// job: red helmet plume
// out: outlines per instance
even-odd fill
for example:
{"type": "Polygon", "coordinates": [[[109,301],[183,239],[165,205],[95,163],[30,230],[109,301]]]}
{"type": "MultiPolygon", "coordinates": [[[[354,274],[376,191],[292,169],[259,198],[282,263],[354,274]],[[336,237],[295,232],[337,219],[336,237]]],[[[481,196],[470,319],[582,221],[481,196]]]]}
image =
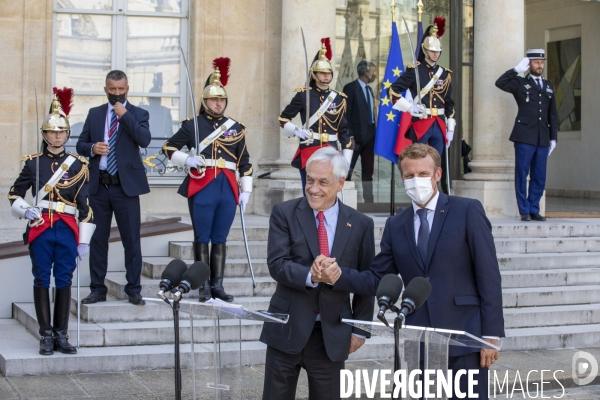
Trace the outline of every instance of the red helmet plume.
{"type": "Polygon", "coordinates": [[[230,62],[230,58],[226,57],[220,57],[213,60],[213,68],[219,68],[219,71],[221,75],[220,80],[223,86],[226,86],[228,81],[229,75],[230,62]]]}
{"type": "Polygon", "coordinates": [[[326,54],[325,55],[328,60],[331,60],[332,58],[332,53],[330,39],[328,36],[327,38],[323,38],[321,39],[321,43],[325,45],[326,50],[326,54]]]}
{"type": "Polygon", "coordinates": [[[60,104],[62,110],[66,116],[69,116],[73,103],[74,89],[65,87],[61,89],[54,87],[53,92],[56,96],[60,104]]]}
{"type": "Polygon", "coordinates": [[[437,35],[441,38],[445,32],[445,27],[446,21],[444,17],[435,17],[434,21],[434,25],[436,25],[438,29],[437,35]]]}

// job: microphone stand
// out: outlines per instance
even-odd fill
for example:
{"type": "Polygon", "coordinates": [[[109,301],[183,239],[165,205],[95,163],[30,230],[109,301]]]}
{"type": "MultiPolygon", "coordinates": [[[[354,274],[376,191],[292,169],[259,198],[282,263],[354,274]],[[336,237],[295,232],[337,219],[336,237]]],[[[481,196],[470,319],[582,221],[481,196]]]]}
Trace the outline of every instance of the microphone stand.
{"type": "MultiPolygon", "coordinates": [[[[180,349],[179,326],[179,314],[180,306],[179,301],[181,298],[177,299],[173,298],[173,303],[170,302],[168,298],[164,297],[163,300],[173,309],[174,327],[174,375],[175,397],[176,400],[181,400],[182,391],[181,374],[180,349]]],[[[177,289],[173,288],[172,292],[177,289]]]]}
{"type": "MultiPolygon", "coordinates": [[[[400,337],[399,333],[403,323],[404,323],[404,316],[400,312],[402,311],[394,305],[390,309],[397,314],[396,318],[394,320],[394,374],[401,369],[401,357],[399,349],[400,347],[400,337]]],[[[392,389],[392,394],[395,390],[395,382],[392,389]]]]}

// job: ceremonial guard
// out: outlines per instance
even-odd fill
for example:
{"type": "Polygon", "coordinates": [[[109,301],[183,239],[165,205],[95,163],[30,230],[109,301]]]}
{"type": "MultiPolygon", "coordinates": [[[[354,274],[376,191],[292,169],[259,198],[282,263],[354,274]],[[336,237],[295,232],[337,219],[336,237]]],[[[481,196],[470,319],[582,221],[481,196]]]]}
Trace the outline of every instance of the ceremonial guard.
{"type": "Polygon", "coordinates": [[[509,140],[514,143],[515,153],[515,187],[517,202],[522,221],[546,221],[545,216],[539,214],[540,208],[539,204],[545,188],[547,159],[556,146],[558,125],[555,92],[551,82],[542,78],[545,61],[545,49],[529,49],[525,58],[515,67],[505,72],[495,83],[498,88],[513,95],[518,105],[518,111],[509,140]],[[525,77],[518,75],[527,73],[525,77]],[[528,184],[527,180],[528,174],[530,179],[528,184]]]}
{"type": "Polygon", "coordinates": [[[196,119],[198,132],[192,118],[184,121],[179,131],[163,144],[163,150],[174,166],[184,166],[189,168],[188,174],[177,192],[187,198],[194,231],[194,260],[204,262],[210,266],[211,274],[209,279],[200,289],[200,301],[204,302],[213,297],[229,302],[233,302],[233,297],[224,291],[223,282],[226,259],[226,240],[235,216],[237,203],[244,211],[252,191],[252,166],[249,161],[249,155],[246,147],[245,126],[231,118],[223,116],[229,100],[226,91],[230,59],[226,58],[218,58],[213,61],[214,72],[209,76],[202,94],[200,111],[196,119]],[[194,156],[180,150],[185,146],[189,149],[197,149],[194,156]],[[209,259],[209,242],[212,244],[209,259]],[[236,172],[239,176],[239,187],[236,172]]]}
{"type": "Polygon", "coordinates": [[[403,74],[390,87],[389,94],[394,104],[393,108],[402,112],[409,112],[413,117],[411,123],[405,126],[401,125],[404,129],[399,133],[415,142],[428,144],[436,149],[440,155],[443,154],[444,146],[452,141],[456,124],[454,117],[454,101],[452,100],[451,71],[437,64],[442,51],[440,40],[445,30],[445,19],[441,17],[435,17],[433,25],[427,28],[421,46],[421,51],[416,65],[409,64],[403,74]],[[400,94],[408,89],[405,98],[400,94]]]}
{"type": "Polygon", "coordinates": [[[329,86],[333,78],[333,69],[331,63],[332,56],[329,38],[323,38],[321,50],[317,54],[310,69],[310,80],[309,87],[295,89],[296,94],[281,113],[278,119],[285,135],[290,138],[296,136],[299,140],[299,146],[292,160],[291,165],[300,170],[303,193],[305,188],[306,176],[305,168],[308,158],[318,149],[325,146],[331,146],[343,152],[344,157],[350,165],[352,157],[351,141],[345,116],[346,112],[346,94],[333,89],[329,86]],[[300,112],[302,127],[296,126],[290,121],[300,112]],[[306,121],[307,117],[309,121],[307,125],[306,121]]]}
{"type": "Polygon", "coordinates": [[[25,164],[19,176],[9,191],[8,198],[12,206],[11,210],[13,216],[30,220],[24,236],[24,242],[29,245],[34,281],[34,301],[41,339],[39,353],[43,355],[51,355],[56,350],[66,354],[74,354],[78,350],[68,342],[68,323],[70,314],[72,274],[76,266],[76,257],[82,259],[89,252],[89,245],[95,226],[92,222],[92,212],[88,200],[88,184],[89,176],[86,159],[73,153],[65,151],[64,146],[70,135],[68,116],[71,107],[72,89],[55,90],[50,113],[45,119],[41,128],[44,142],[41,147],[41,152],[23,157],[25,164]],[[56,285],[53,322],[51,318],[49,291],[52,271],[56,285]],[[28,189],[32,187],[33,205],[29,204],[24,198],[28,189]]]}

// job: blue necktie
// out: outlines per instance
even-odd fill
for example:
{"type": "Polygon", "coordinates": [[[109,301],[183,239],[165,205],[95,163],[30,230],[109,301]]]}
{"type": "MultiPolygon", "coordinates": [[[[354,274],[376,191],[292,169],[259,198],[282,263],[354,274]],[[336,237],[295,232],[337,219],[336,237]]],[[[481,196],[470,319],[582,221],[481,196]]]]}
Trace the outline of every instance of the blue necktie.
{"type": "Polygon", "coordinates": [[[115,175],[118,170],[116,156],[116,144],[118,119],[116,114],[113,109],[111,112],[111,119],[109,133],[109,153],[107,157],[107,170],[110,175],[115,175]]]}
{"type": "Polygon", "coordinates": [[[425,264],[427,260],[428,242],[429,238],[430,230],[429,224],[427,218],[427,209],[424,208],[417,210],[417,214],[420,220],[420,225],[418,233],[418,240],[417,247],[421,256],[422,261],[425,264]]]}
{"type": "Polygon", "coordinates": [[[369,124],[372,124],[373,122],[373,117],[370,92],[369,90],[369,86],[365,86],[366,97],[369,110],[369,124]]]}

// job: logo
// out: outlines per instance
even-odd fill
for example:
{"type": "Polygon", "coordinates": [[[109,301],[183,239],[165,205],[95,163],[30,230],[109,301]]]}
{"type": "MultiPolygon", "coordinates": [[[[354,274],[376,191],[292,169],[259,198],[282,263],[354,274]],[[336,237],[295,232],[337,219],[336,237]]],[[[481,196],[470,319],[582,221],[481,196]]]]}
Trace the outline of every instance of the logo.
{"type": "Polygon", "coordinates": [[[598,364],[594,356],[589,353],[582,351],[578,351],[573,355],[572,362],[572,376],[574,383],[581,386],[591,383],[596,377],[598,373],[598,364]]]}

